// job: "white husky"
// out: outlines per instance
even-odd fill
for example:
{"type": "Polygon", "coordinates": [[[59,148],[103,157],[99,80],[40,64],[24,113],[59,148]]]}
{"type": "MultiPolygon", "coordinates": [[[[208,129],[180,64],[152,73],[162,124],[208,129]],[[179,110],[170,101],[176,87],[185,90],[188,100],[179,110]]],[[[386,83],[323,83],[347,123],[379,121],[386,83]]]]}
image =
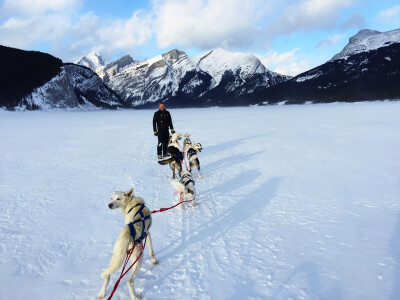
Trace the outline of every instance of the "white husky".
{"type": "MultiPolygon", "coordinates": [[[[105,280],[101,289],[97,297],[102,299],[105,295],[105,291],[110,279],[110,275],[120,268],[128,252],[132,247],[132,242],[143,240],[147,235],[147,244],[149,248],[152,263],[157,264],[158,262],[154,254],[151,238],[149,230],[152,224],[152,220],[150,210],[146,207],[143,199],[133,195],[133,188],[127,192],[114,192],[111,198],[112,201],[107,205],[111,209],[121,208],[125,219],[125,224],[120,233],[115,243],[110,263],[108,267],[101,275],[105,280]]],[[[134,279],[141,267],[143,259],[143,254],[133,267],[132,272],[128,280],[127,285],[132,299],[142,299],[136,295],[134,291],[134,279]]],[[[141,252],[138,245],[135,247],[130,258],[133,263],[137,259],[141,252]]]]}
{"type": "MultiPolygon", "coordinates": [[[[190,200],[194,200],[196,196],[195,183],[192,174],[188,171],[184,171],[179,181],[172,181],[171,183],[174,188],[177,192],[179,192],[182,197],[181,199],[185,198],[190,200]]],[[[192,206],[196,206],[195,201],[192,201],[192,206]]]]}

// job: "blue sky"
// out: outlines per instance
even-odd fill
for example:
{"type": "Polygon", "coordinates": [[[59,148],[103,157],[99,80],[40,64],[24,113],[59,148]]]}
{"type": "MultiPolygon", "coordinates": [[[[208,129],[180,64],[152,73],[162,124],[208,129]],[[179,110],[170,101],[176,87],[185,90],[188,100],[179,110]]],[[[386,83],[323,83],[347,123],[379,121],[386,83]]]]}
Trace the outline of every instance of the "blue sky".
{"type": "Polygon", "coordinates": [[[365,28],[381,31],[386,31],[400,28],[400,2],[390,0],[381,1],[361,0],[166,0],[138,1],[117,0],[111,1],[91,0],[0,0],[0,44],[28,50],[37,50],[50,53],[66,61],[73,61],[94,50],[99,51],[110,61],[128,53],[135,59],[146,59],[176,48],[183,50],[190,55],[198,55],[211,49],[220,47],[230,51],[248,52],[257,55],[268,68],[283,74],[294,75],[323,63],[342,50],[352,35],[365,28]]]}

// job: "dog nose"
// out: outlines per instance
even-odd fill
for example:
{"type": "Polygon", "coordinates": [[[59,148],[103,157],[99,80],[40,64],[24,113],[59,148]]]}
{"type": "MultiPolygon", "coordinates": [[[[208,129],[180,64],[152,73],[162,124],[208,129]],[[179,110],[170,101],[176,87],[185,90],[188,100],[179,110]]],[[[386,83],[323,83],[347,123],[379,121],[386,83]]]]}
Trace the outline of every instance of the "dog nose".
{"type": "Polygon", "coordinates": [[[108,206],[110,209],[112,208],[113,204],[111,203],[109,203],[108,206]]]}

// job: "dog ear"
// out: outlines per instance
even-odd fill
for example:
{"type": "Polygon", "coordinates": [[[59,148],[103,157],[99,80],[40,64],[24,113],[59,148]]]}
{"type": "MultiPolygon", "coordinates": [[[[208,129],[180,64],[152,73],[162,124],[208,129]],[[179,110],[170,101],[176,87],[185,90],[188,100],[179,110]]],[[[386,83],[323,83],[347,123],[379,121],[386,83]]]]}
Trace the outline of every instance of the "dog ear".
{"type": "Polygon", "coordinates": [[[133,195],[134,188],[131,188],[126,194],[125,192],[125,196],[130,197],[133,195]]]}

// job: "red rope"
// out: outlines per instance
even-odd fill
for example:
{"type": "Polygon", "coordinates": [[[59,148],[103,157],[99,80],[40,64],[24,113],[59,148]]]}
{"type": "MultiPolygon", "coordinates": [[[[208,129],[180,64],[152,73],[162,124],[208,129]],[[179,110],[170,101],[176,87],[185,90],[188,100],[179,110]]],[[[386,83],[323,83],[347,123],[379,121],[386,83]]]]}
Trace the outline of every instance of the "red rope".
{"type": "Polygon", "coordinates": [[[186,162],[185,153],[186,152],[182,151],[183,155],[183,161],[187,170],[188,172],[189,170],[189,169],[186,162]]]}
{"type": "Polygon", "coordinates": [[[129,268],[125,271],[125,268],[131,256],[136,245],[137,244],[133,244],[133,246],[131,250],[128,253],[125,259],[125,261],[119,278],[114,285],[114,287],[110,295],[107,299],[108,300],[110,300],[113,296],[121,280],[131,269],[137,262],[140,258],[142,256],[146,243],[147,237],[147,235],[145,239],[144,246],[142,243],[140,244],[142,247],[139,246],[141,252],[137,258],[129,268]]]}
{"type": "Polygon", "coordinates": [[[191,202],[195,200],[195,198],[194,198],[190,200],[183,200],[183,195],[181,192],[180,197],[180,202],[170,207],[166,208],[160,208],[159,210],[155,210],[151,211],[152,215],[153,213],[162,212],[169,210],[178,206],[182,204],[182,203],[191,202]]]}
{"type": "Polygon", "coordinates": [[[187,171],[189,171],[189,169],[187,165],[185,157],[185,153],[183,149],[181,147],[178,141],[177,143],[179,148],[182,152],[183,157],[183,161],[185,165],[187,171]]]}

